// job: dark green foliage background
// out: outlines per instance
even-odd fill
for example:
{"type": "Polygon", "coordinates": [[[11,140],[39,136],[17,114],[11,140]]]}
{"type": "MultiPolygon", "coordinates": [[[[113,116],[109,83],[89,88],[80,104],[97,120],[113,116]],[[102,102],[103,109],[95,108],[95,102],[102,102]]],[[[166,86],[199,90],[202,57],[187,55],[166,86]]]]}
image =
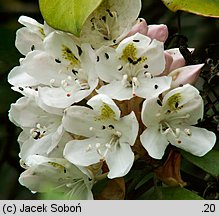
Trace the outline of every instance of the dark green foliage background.
{"type": "MultiPolygon", "coordinates": [[[[19,94],[12,91],[9,84],[7,82],[7,77],[10,70],[15,66],[19,64],[19,58],[22,57],[16,49],[14,45],[16,33],[16,30],[22,26],[17,21],[20,15],[26,15],[31,17],[42,23],[43,20],[39,12],[38,4],[38,0],[0,0],[0,199],[38,199],[37,195],[32,194],[26,188],[21,186],[18,182],[18,177],[23,170],[20,168],[18,155],[19,151],[19,147],[16,140],[20,130],[13,125],[8,119],[8,112],[11,103],[15,102],[20,96],[19,94]]],[[[178,15],[169,11],[160,0],[142,0],[143,8],[141,13],[141,17],[145,18],[149,24],[158,24],[163,23],[167,25],[169,29],[170,35],[168,42],[173,40],[171,40],[176,33],[180,33],[188,38],[188,45],[197,49],[197,55],[198,59],[205,60],[207,57],[205,51],[209,44],[214,44],[219,43],[219,19],[202,17],[186,13],[181,13],[181,29],[179,29],[178,15]]],[[[216,131],[216,125],[210,126],[209,127],[216,131]]],[[[213,107],[217,105],[218,107],[218,101],[214,102],[213,107]]]]}

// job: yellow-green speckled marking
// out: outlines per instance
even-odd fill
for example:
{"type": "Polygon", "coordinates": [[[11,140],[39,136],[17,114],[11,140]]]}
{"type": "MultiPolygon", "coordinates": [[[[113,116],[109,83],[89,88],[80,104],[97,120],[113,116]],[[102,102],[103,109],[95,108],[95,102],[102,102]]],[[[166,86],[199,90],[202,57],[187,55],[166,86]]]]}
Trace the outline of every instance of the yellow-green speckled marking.
{"type": "Polygon", "coordinates": [[[103,105],[101,107],[101,112],[100,116],[97,117],[96,120],[102,120],[102,121],[110,119],[114,119],[115,117],[115,113],[110,107],[110,106],[103,102],[103,105]]]}
{"type": "Polygon", "coordinates": [[[170,109],[172,111],[180,109],[181,107],[178,106],[180,102],[180,101],[182,98],[180,93],[177,93],[173,95],[169,98],[167,102],[170,109]]]}
{"type": "Polygon", "coordinates": [[[43,28],[39,27],[39,31],[43,37],[46,37],[45,33],[43,28]]]}
{"type": "Polygon", "coordinates": [[[71,65],[74,66],[78,65],[79,61],[77,58],[72,52],[69,48],[64,45],[62,45],[62,52],[63,58],[70,62],[71,65]]]}
{"type": "Polygon", "coordinates": [[[48,162],[48,164],[49,164],[55,168],[57,168],[63,170],[65,173],[66,169],[63,165],[53,162],[48,162]]]}
{"type": "Polygon", "coordinates": [[[128,44],[125,48],[124,47],[123,53],[121,57],[121,59],[127,61],[128,58],[130,58],[134,61],[138,60],[137,59],[137,55],[136,57],[137,52],[137,48],[135,47],[133,43],[128,44]]]}
{"type": "MultiPolygon", "coordinates": [[[[137,56],[137,49],[133,43],[128,44],[123,50],[123,53],[121,57],[122,60],[127,61],[128,61],[128,58],[130,58],[134,61],[138,61],[139,58],[137,56]]],[[[148,58],[144,57],[138,62],[143,62],[148,58]]]]}

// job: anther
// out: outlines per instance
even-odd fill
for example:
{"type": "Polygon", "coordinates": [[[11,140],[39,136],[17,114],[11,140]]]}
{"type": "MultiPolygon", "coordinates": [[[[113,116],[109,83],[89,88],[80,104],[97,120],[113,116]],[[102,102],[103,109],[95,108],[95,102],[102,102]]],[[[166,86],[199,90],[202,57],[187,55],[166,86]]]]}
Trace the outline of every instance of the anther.
{"type": "Polygon", "coordinates": [[[184,131],[186,135],[191,136],[192,134],[190,130],[191,129],[185,128],[184,131]]]}
{"type": "Polygon", "coordinates": [[[51,79],[50,82],[50,86],[52,87],[54,85],[55,81],[55,79],[51,79]]]}
{"type": "Polygon", "coordinates": [[[91,144],[89,144],[86,149],[86,152],[90,151],[92,148],[91,144]]]}

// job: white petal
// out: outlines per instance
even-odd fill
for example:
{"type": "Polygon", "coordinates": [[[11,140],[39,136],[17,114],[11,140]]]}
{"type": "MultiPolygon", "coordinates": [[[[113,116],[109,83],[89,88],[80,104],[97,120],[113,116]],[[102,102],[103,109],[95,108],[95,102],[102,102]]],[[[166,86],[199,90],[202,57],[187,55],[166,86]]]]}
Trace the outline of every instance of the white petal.
{"type": "Polygon", "coordinates": [[[14,67],[10,72],[8,76],[8,81],[11,85],[18,86],[33,86],[38,85],[41,83],[38,81],[33,77],[26,73],[24,69],[23,70],[22,66],[16,66],[18,67],[14,67]]]}
{"type": "Polygon", "coordinates": [[[180,126],[181,132],[179,139],[181,141],[180,145],[173,137],[169,140],[171,143],[171,144],[188,152],[189,152],[194,155],[202,157],[200,156],[202,156],[209,152],[213,147],[214,146],[216,141],[216,137],[214,133],[203,128],[199,128],[191,126],[180,126]],[[185,128],[190,130],[191,134],[191,136],[186,135],[183,131],[185,128]]]}
{"type": "Polygon", "coordinates": [[[120,139],[120,142],[125,143],[132,146],[133,145],[134,145],[136,139],[138,134],[139,127],[137,119],[133,111],[129,115],[122,117],[118,123],[118,127],[119,131],[123,134],[122,135],[120,139]]]}
{"type": "Polygon", "coordinates": [[[49,149],[52,143],[52,134],[49,134],[37,140],[34,140],[32,137],[25,141],[22,146],[21,149],[20,155],[23,160],[26,161],[27,157],[31,155],[35,155],[37,154],[45,156],[47,156],[48,149],[49,149]]]}
{"type": "MultiPolygon", "coordinates": [[[[118,39],[115,41],[118,42],[128,34],[128,33],[131,29],[133,24],[138,17],[139,13],[141,9],[141,1],[139,0],[122,0],[118,1],[114,0],[110,0],[112,1],[103,2],[88,18],[83,27],[81,34],[81,38],[83,42],[87,42],[91,44],[96,48],[97,48],[101,47],[104,43],[104,45],[108,45],[115,44],[114,39],[118,39]],[[102,35],[97,31],[92,28],[93,26],[90,20],[95,17],[98,20],[104,15],[108,16],[109,20],[114,19],[109,16],[108,15],[106,11],[109,10],[117,15],[116,20],[116,23],[114,20],[109,28],[109,37],[110,36],[109,40],[105,40],[103,35],[102,35]],[[132,7],[129,6],[132,5],[132,7]]],[[[108,36],[106,33],[105,36],[108,36]]]]}
{"type": "Polygon", "coordinates": [[[171,84],[171,78],[166,76],[162,76],[164,77],[156,77],[151,79],[149,78],[143,78],[141,79],[141,83],[139,87],[137,88],[136,89],[136,95],[143,98],[149,99],[153,97],[156,97],[163,92],[169,89],[171,84]]]}
{"type": "Polygon", "coordinates": [[[45,38],[44,43],[45,51],[46,49],[48,53],[54,57],[67,63],[67,64],[69,63],[67,59],[63,56],[63,49],[68,48],[74,55],[76,57],[79,59],[78,49],[73,40],[69,35],[63,32],[52,32],[45,38]]]}
{"type": "Polygon", "coordinates": [[[72,140],[72,135],[64,131],[61,134],[59,130],[61,126],[57,129],[57,132],[60,134],[56,134],[56,132],[52,134],[52,143],[47,152],[48,157],[51,158],[63,158],[63,151],[67,143],[72,140]],[[56,139],[53,138],[55,137],[56,139]]]}
{"type": "Polygon", "coordinates": [[[47,85],[51,85],[51,80],[53,79],[54,80],[53,85],[55,86],[60,85],[61,81],[67,78],[68,75],[66,73],[62,73],[60,72],[64,69],[61,65],[56,63],[54,58],[53,58],[45,52],[41,51],[34,51],[30,53],[29,53],[23,61],[21,66],[24,71],[31,76],[35,78],[35,79],[43,84],[47,85]]]}
{"type": "Polygon", "coordinates": [[[97,112],[101,115],[107,111],[109,111],[113,118],[117,120],[120,118],[120,111],[119,109],[113,100],[107,96],[103,94],[98,94],[90,99],[87,103],[89,105],[97,112]]]}
{"type": "Polygon", "coordinates": [[[113,178],[125,176],[128,173],[132,166],[134,161],[134,154],[131,149],[130,145],[129,145],[125,143],[120,143],[120,145],[115,148],[113,152],[109,152],[108,156],[107,154],[106,162],[108,166],[110,171],[109,172],[108,177],[112,179],[113,178]]]}
{"type": "Polygon", "coordinates": [[[169,110],[174,111],[168,116],[172,118],[175,117],[184,116],[188,114],[191,116],[183,121],[190,125],[195,124],[196,124],[199,119],[202,119],[203,115],[203,101],[200,95],[199,96],[199,91],[194,87],[188,84],[187,84],[182,87],[179,87],[172,90],[165,95],[163,99],[163,108],[165,112],[169,109],[169,110]],[[177,108],[175,108],[175,104],[176,100],[171,99],[175,97],[174,95],[176,95],[178,99],[177,103],[177,108]],[[179,110],[178,107],[182,107],[179,110]]]}
{"type": "Polygon", "coordinates": [[[146,100],[143,103],[141,115],[141,118],[145,126],[149,127],[152,126],[157,126],[162,118],[163,118],[161,111],[162,109],[160,105],[159,104],[158,100],[160,101],[157,97],[146,100]]]}
{"type": "Polygon", "coordinates": [[[20,16],[18,20],[18,22],[31,29],[34,29],[35,30],[39,28],[39,27],[42,28],[43,28],[43,25],[37,22],[37,21],[30,17],[24,16],[20,16]]]}
{"type": "Polygon", "coordinates": [[[44,112],[38,107],[36,105],[31,99],[24,97],[20,98],[19,98],[16,103],[12,104],[11,103],[11,107],[9,111],[9,115],[19,126],[24,127],[35,127],[35,125],[39,118],[39,116],[44,114],[44,112]]]}
{"type": "Polygon", "coordinates": [[[151,43],[147,48],[145,54],[145,55],[147,58],[146,62],[148,66],[148,67],[147,71],[153,75],[154,76],[161,74],[164,71],[165,67],[165,60],[164,51],[164,47],[163,43],[154,39],[151,43]]]}
{"type": "Polygon", "coordinates": [[[97,91],[98,93],[107,95],[108,96],[113,99],[120,100],[128,100],[132,98],[133,97],[132,92],[132,88],[130,87],[126,87],[122,85],[121,81],[117,81],[115,80],[108,84],[103,86],[99,89],[97,91]]]}
{"type": "Polygon", "coordinates": [[[110,82],[114,80],[121,80],[122,78],[122,74],[118,72],[120,71],[118,70],[121,66],[121,64],[119,60],[115,49],[110,47],[103,47],[98,50],[97,51],[96,70],[97,73],[100,78],[101,79],[106,82],[110,82]]]}
{"type": "Polygon", "coordinates": [[[44,21],[44,28],[43,26],[45,34],[47,35],[56,30],[54,29],[50,26],[44,21]]]}
{"type": "Polygon", "coordinates": [[[125,38],[119,45],[116,49],[117,52],[119,56],[122,56],[123,54],[124,49],[130,44],[134,45],[134,48],[135,46],[137,52],[136,55],[137,58],[141,57],[145,52],[145,51],[149,46],[151,42],[151,39],[148,37],[139,33],[136,33],[135,35],[125,38]],[[135,42],[133,41],[137,40],[140,41],[135,43],[135,42]]]}
{"type": "Polygon", "coordinates": [[[150,127],[152,128],[148,128],[141,134],[140,139],[143,146],[147,151],[150,156],[156,159],[160,159],[163,157],[165,150],[168,145],[168,142],[165,135],[162,135],[156,127],[150,127]]]}
{"type": "Polygon", "coordinates": [[[100,143],[100,140],[96,138],[93,137],[88,139],[82,140],[77,140],[71,141],[67,143],[63,153],[64,156],[67,160],[76,165],[83,166],[88,166],[92,164],[94,164],[100,161],[101,157],[97,152],[95,149],[97,143],[100,143]],[[87,149],[91,146],[92,149],[90,150],[87,149]]]}
{"type": "Polygon", "coordinates": [[[18,30],[17,29],[16,36],[15,45],[17,49],[18,49],[21,54],[26,55],[30,52],[34,50],[42,50],[43,48],[43,41],[41,37],[37,34],[36,33],[29,30],[28,28],[24,27],[18,30]]]}
{"type": "Polygon", "coordinates": [[[64,130],[63,125],[60,125],[57,129],[55,133],[52,134],[51,143],[50,147],[47,152],[48,155],[56,146],[57,146],[61,139],[65,131],[64,130]]]}
{"type": "Polygon", "coordinates": [[[89,95],[93,91],[92,89],[86,90],[80,90],[75,87],[75,89],[72,89],[72,92],[68,94],[62,87],[58,88],[42,87],[44,88],[39,88],[39,97],[41,98],[42,102],[49,106],[59,108],[66,108],[73,104],[82,100],[89,95]]]}
{"type": "Polygon", "coordinates": [[[95,118],[96,117],[94,114],[93,110],[89,108],[80,106],[73,106],[68,108],[65,111],[62,122],[65,129],[66,130],[74,134],[81,135],[87,137],[93,136],[94,134],[90,129],[90,127],[100,126],[96,123],[95,118]]]}

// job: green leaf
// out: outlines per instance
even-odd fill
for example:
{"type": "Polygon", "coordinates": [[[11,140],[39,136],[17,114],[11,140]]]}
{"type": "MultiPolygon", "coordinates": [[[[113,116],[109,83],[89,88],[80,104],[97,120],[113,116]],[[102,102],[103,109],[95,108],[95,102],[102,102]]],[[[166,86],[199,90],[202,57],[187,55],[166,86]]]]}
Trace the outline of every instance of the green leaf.
{"type": "Polygon", "coordinates": [[[183,151],[181,151],[182,156],[187,160],[193,164],[197,166],[205,171],[215,177],[218,177],[219,175],[219,151],[215,150],[211,150],[211,151],[207,153],[207,154],[202,157],[198,157],[190,154],[190,153],[183,151]]]}
{"type": "Polygon", "coordinates": [[[172,11],[175,12],[179,10],[180,10],[196,14],[204,16],[211,17],[219,18],[219,1],[217,0],[176,0],[162,0],[167,7],[172,11]]]}
{"type": "Polygon", "coordinates": [[[195,193],[191,191],[184,188],[178,187],[155,187],[153,191],[151,190],[146,193],[141,197],[139,198],[144,199],[165,200],[202,200],[203,198],[199,196],[195,193]]]}
{"type": "Polygon", "coordinates": [[[79,36],[83,25],[86,20],[91,13],[98,7],[103,0],[39,0],[39,2],[40,10],[45,21],[53,28],[72,33],[77,36],[79,36]]]}

